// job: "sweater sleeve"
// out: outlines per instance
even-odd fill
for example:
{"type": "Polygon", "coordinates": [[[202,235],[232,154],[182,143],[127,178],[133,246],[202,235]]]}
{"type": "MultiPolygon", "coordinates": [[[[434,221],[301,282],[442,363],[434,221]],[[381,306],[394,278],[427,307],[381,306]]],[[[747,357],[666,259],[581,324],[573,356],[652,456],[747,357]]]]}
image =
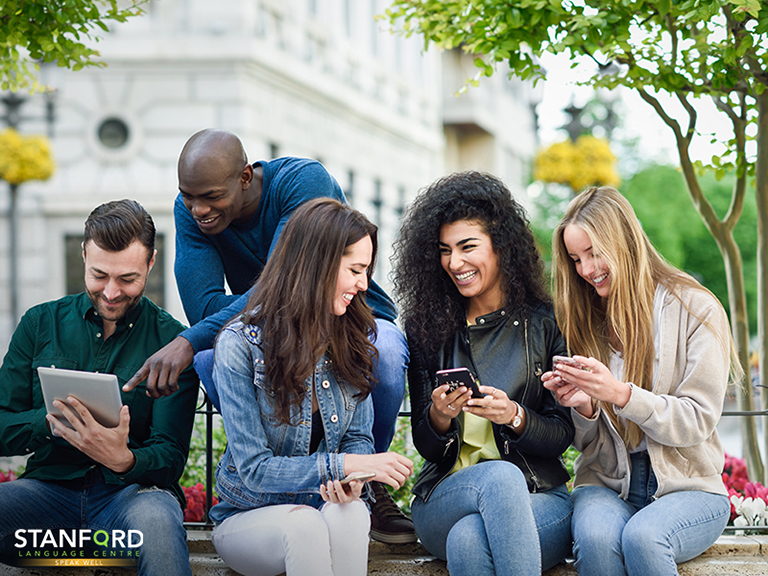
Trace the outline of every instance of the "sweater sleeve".
{"type": "Polygon", "coordinates": [[[346,204],[346,200],[338,183],[319,162],[296,159],[292,162],[288,161],[272,177],[268,184],[271,190],[270,196],[274,198],[272,209],[268,217],[277,220],[277,225],[270,245],[269,254],[270,257],[281,235],[286,222],[297,208],[311,199],[329,197],[346,204]]]}
{"type": "Polygon", "coordinates": [[[202,233],[179,195],[174,203],[174,216],[176,231],[176,251],[174,269],[177,285],[186,316],[190,325],[195,325],[203,319],[221,310],[236,300],[238,296],[225,294],[225,270],[221,257],[212,242],[202,233]]]}
{"type": "Polygon", "coordinates": [[[638,424],[647,436],[659,444],[681,448],[698,445],[712,434],[721,416],[728,380],[730,366],[728,350],[722,347],[728,342],[728,322],[724,309],[703,293],[693,298],[709,300],[707,307],[697,306],[695,316],[676,300],[675,304],[680,310],[680,331],[675,342],[667,342],[662,332],[662,351],[659,380],[654,387],[662,393],[657,393],[633,386],[630,399],[623,409],[615,411],[638,424]],[[664,355],[676,355],[674,370],[662,370],[661,363],[665,361],[664,355]]]}

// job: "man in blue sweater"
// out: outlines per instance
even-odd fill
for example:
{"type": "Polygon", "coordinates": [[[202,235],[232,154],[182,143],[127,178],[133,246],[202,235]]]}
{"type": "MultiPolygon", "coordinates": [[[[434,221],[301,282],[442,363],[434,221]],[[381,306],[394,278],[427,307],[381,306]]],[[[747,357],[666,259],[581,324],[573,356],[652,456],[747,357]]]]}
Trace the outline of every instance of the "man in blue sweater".
{"type": "MultiPolygon", "coordinates": [[[[212,347],[216,335],[224,324],[241,312],[247,301],[247,293],[261,272],[277,241],[287,220],[298,206],[316,197],[330,197],[346,202],[340,186],[318,161],[289,157],[250,164],[240,140],[233,134],[218,130],[204,130],[192,136],[184,146],[178,162],[179,194],[175,202],[176,246],[175,274],[182,302],[191,327],[172,343],[149,359],[128,385],[133,385],[146,378],[149,393],[156,396],[171,394],[175,389],[175,375],[192,360],[193,353],[212,347]]],[[[396,310],[391,300],[377,284],[371,283],[365,296],[377,320],[376,346],[378,350],[377,383],[372,394],[375,412],[373,435],[377,452],[386,452],[393,437],[395,421],[404,396],[408,351],[404,336],[394,323],[396,310]]],[[[373,483],[376,502],[372,507],[372,537],[390,543],[403,543],[417,540],[411,521],[399,511],[383,485],[373,483]]]]}

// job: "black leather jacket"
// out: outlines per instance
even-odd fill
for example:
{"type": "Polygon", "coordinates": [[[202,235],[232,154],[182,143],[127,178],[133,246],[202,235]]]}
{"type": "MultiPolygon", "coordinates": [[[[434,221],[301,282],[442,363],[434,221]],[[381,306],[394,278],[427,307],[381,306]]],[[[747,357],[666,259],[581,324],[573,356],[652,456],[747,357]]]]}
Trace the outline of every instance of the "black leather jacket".
{"type": "Polygon", "coordinates": [[[557,404],[552,393],[543,387],[540,376],[551,367],[552,355],[566,354],[565,342],[557,326],[552,308],[543,304],[525,309],[515,316],[500,310],[478,318],[476,325],[462,327],[440,352],[428,358],[416,345],[410,344],[410,362],[408,373],[414,443],[420,454],[426,459],[413,490],[414,495],[426,501],[434,489],[452,470],[458,458],[461,440],[457,419],[452,420],[449,432],[440,436],[431,425],[429,414],[436,370],[466,366],[479,378],[481,384],[501,389],[526,409],[526,427],[519,437],[509,426],[493,424],[494,439],[502,459],[514,463],[523,471],[531,492],[543,491],[563,484],[570,478],[560,457],[572,442],[574,429],[569,410],[557,404]]]}

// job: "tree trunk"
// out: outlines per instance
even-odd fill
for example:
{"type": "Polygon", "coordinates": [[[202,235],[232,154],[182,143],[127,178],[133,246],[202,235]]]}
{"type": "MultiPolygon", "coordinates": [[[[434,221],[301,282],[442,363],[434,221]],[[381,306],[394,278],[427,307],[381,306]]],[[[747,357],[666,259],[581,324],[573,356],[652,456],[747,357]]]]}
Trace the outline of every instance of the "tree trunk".
{"type": "MultiPolygon", "coordinates": [[[[727,226],[720,221],[703,195],[692,163],[688,154],[687,144],[678,140],[678,149],[681,162],[681,169],[694,205],[711,234],[715,240],[724,260],[728,291],[732,334],[740,363],[746,375],[736,390],[737,407],[741,411],[750,412],[755,410],[752,387],[749,376],[749,334],[746,295],[741,254],[733,235],[734,222],[727,226]]],[[[764,479],[765,469],[760,451],[755,416],[740,416],[739,420],[742,442],[742,455],[746,463],[750,479],[764,479]]]]}
{"type": "MultiPolygon", "coordinates": [[[[757,319],[758,323],[758,348],[759,368],[758,372],[759,382],[762,386],[768,386],[768,341],[765,334],[768,329],[768,267],[768,91],[757,96],[758,116],[756,174],[757,226],[757,265],[758,299],[757,319]]],[[[768,411],[768,389],[761,387],[762,408],[768,411]]],[[[762,415],[764,439],[768,448],[768,417],[762,415]]],[[[768,486],[768,474],[762,477],[762,483],[768,486]]]]}

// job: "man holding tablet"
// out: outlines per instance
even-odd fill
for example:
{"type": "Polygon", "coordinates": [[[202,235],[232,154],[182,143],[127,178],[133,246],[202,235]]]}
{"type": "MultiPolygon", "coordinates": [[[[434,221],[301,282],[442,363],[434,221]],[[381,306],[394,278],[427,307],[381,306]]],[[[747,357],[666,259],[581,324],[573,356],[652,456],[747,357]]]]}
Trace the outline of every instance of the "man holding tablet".
{"type": "Polygon", "coordinates": [[[185,327],[143,296],[148,275],[155,261],[155,227],[149,214],[135,201],[123,200],[99,205],[86,220],[83,247],[86,292],[35,306],[24,315],[13,336],[0,371],[0,456],[31,454],[25,472],[18,481],[0,484],[0,562],[25,565],[67,565],[59,562],[98,559],[105,565],[136,563],[140,575],[191,575],[182,514],[183,493],[178,484],[188,453],[198,387],[197,375],[189,368],[180,375],[178,393],[153,401],[142,387],[122,394],[117,427],[106,427],[98,423],[83,403],[73,396],[52,402],[72,427],[46,412],[37,369],[43,367],[115,374],[122,386],[148,357],[174,339],[185,327]]]}

